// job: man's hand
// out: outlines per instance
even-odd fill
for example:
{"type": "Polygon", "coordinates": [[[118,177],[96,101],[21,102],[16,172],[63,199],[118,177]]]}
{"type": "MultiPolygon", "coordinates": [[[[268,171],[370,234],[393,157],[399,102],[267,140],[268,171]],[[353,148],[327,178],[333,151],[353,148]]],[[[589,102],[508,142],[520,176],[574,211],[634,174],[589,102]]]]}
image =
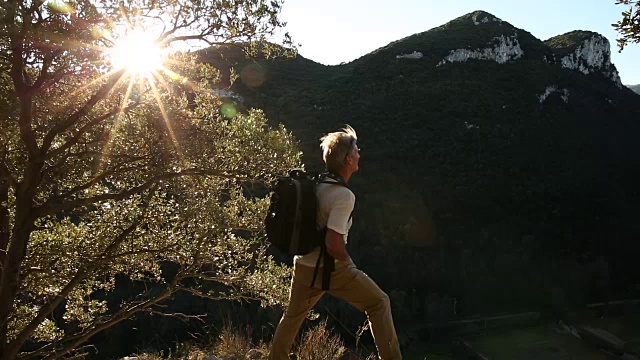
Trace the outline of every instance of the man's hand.
{"type": "Polygon", "coordinates": [[[325,242],[328,254],[340,261],[347,261],[351,259],[346,249],[346,245],[344,241],[344,235],[337,232],[331,229],[327,229],[326,237],[325,238],[325,242]]]}

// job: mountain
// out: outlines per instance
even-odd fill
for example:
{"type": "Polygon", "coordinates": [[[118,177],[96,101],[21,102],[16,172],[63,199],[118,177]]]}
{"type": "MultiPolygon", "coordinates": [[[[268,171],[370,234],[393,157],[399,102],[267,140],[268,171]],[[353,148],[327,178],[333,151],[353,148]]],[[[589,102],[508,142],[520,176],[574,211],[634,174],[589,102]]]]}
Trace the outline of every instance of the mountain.
{"type": "Polygon", "coordinates": [[[628,85],[626,86],[635,92],[639,94],[640,94],[640,84],[636,85],[628,85]]]}
{"type": "Polygon", "coordinates": [[[451,303],[457,304],[456,314],[463,315],[554,307],[563,302],[574,304],[640,295],[638,267],[640,228],[637,224],[640,170],[640,97],[622,84],[610,57],[610,45],[605,37],[590,31],[574,31],[544,41],[484,11],[475,11],[436,28],[400,39],[344,65],[325,66],[304,58],[249,61],[230,47],[209,48],[202,58],[227,72],[232,66],[241,76],[230,89],[243,97],[243,106],[263,108],[274,124],[282,123],[298,137],[308,169],[321,169],[318,137],[349,123],[360,135],[361,171],[350,181],[358,200],[349,245],[355,261],[396,298],[411,306],[398,312],[399,320],[433,320],[433,316],[452,316],[451,303]]]}

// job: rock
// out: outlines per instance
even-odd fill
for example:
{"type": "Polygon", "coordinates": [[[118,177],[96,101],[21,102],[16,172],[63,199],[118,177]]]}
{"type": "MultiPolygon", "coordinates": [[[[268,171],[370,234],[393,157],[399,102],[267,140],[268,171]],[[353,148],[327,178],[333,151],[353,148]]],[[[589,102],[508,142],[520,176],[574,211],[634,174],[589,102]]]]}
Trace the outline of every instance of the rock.
{"type": "Polygon", "coordinates": [[[587,326],[583,326],[578,328],[578,332],[584,341],[598,347],[602,347],[619,354],[619,355],[623,354],[625,342],[614,335],[604,330],[599,328],[595,328],[587,326]]]}

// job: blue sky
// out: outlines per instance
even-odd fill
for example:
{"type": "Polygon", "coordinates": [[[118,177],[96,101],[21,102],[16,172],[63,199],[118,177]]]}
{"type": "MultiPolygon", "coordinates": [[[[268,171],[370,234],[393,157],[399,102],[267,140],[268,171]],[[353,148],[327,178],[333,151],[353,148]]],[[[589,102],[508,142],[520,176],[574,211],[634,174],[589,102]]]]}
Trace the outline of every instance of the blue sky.
{"type": "Polygon", "coordinates": [[[535,1],[493,0],[477,1],[467,0],[286,0],[281,15],[288,24],[286,29],[300,46],[299,51],[302,56],[320,63],[332,65],[351,61],[391,42],[441,25],[455,18],[476,10],[484,10],[499,18],[527,31],[542,40],[574,30],[586,30],[598,32],[608,38],[611,44],[612,61],[616,66],[624,84],[640,84],[640,44],[630,44],[619,54],[616,42],[617,35],[611,24],[621,19],[621,12],[628,8],[622,5],[615,5],[615,0],[539,0],[535,1]]]}

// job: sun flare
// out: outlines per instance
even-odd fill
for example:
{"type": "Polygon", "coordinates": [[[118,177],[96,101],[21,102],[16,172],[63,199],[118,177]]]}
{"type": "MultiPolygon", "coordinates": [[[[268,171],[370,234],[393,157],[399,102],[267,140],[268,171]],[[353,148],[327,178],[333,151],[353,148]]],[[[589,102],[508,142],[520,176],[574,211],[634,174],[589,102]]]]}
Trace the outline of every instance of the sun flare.
{"type": "Polygon", "coordinates": [[[108,56],[111,63],[116,69],[125,69],[130,72],[135,74],[150,73],[154,72],[162,68],[167,54],[164,50],[151,35],[142,31],[133,31],[117,40],[113,48],[108,51],[108,56]]]}
{"type": "MultiPolygon", "coordinates": [[[[126,84],[126,89],[116,116],[115,129],[119,127],[124,114],[138,103],[146,101],[155,101],[168,131],[169,137],[180,158],[182,157],[181,147],[174,133],[172,120],[163,103],[162,91],[158,87],[166,87],[171,82],[178,82],[186,86],[192,86],[187,78],[171,70],[170,66],[176,64],[171,55],[172,51],[171,47],[159,40],[158,31],[143,31],[142,29],[152,29],[154,26],[147,26],[137,27],[132,23],[122,24],[116,23],[114,28],[107,31],[101,36],[113,46],[101,49],[106,71],[105,78],[112,76],[117,77],[117,83],[126,84]]],[[[110,141],[106,147],[103,157],[109,156],[112,146],[110,141]]],[[[102,165],[105,160],[101,160],[102,165]]]]}

